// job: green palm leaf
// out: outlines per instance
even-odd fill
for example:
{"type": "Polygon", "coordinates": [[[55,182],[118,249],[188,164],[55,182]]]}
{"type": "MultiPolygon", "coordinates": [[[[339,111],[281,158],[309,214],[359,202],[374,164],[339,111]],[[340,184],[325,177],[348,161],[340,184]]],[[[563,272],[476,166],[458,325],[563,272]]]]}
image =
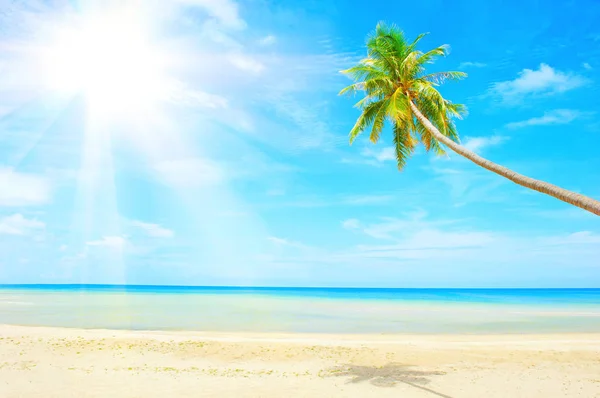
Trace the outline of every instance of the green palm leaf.
{"type": "Polygon", "coordinates": [[[466,112],[464,105],[456,104],[444,99],[436,87],[450,80],[459,80],[466,77],[466,73],[455,71],[425,73],[425,68],[439,57],[448,55],[450,48],[446,44],[425,52],[417,51],[417,45],[426,34],[421,34],[414,41],[409,42],[402,31],[395,26],[379,23],[374,32],[367,37],[367,57],[354,66],[343,71],[355,83],[340,91],[340,95],[362,92],[364,96],[356,105],[362,112],[350,133],[351,144],[363,131],[370,127],[370,140],[375,143],[379,140],[387,121],[391,123],[398,167],[402,170],[420,140],[426,150],[442,155],[445,151],[440,143],[415,116],[411,109],[411,101],[429,121],[444,135],[457,143],[459,139],[453,119],[462,117],[466,112]]]}

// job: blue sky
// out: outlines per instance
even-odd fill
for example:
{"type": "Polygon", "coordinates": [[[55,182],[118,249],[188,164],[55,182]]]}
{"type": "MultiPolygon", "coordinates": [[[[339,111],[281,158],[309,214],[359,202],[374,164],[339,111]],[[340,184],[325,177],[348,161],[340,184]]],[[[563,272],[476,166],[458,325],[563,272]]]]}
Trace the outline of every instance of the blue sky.
{"type": "MultiPolygon", "coordinates": [[[[523,173],[600,199],[600,115],[596,106],[600,76],[600,4],[594,1],[552,4],[541,2],[460,1],[364,2],[181,0],[138,6],[135,19],[148,35],[143,42],[162,53],[126,76],[121,63],[96,57],[103,44],[86,45],[85,56],[70,53],[69,73],[61,78],[87,84],[86,89],[66,91],[48,84],[48,65],[62,61],[51,40],[67,26],[72,37],[95,16],[114,12],[101,2],[0,0],[0,187],[0,283],[106,283],[231,285],[436,287],[600,287],[600,225],[596,216],[512,184],[454,155],[439,159],[419,149],[401,174],[394,166],[389,130],[377,146],[360,139],[350,147],[346,137],[358,114],[353,99],[336,95],[349,81],[338,73],[365,55],[364,38],[380,19],[399,25],[409,37],[431,32],[421,43],[424,50],[447,42],[452,48],[451,55],[432,66],[432,70],[464,70],[469,79],[442,87],[446,98],[467,104],[470,116],[457,124],[463,144],[482,155],[523,173]],[[130,98],[113,83],[104,85],[105,66],[81,77],[75,65],[87,65],[85,57],[107,63],[117,77],[141,99],[153,98],[152,106],[128,108],[130,98]],[[163,86],[149,86],[156,76],[165,77],[163,86]]],[[[144,56],[126,53],[122,57],[137,62],[144,56]]],[[[106,45],[120,46],[120,37],[106,45]]]]}

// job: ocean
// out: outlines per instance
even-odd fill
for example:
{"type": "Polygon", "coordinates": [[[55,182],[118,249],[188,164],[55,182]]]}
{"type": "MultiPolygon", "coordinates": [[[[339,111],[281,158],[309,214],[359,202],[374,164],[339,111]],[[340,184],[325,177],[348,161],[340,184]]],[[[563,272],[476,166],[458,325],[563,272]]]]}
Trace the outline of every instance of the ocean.
{"type": "Polygon", "coordinates": [[[463,334],[600,332],[600,289],[382,289],[360,288],[265,288],[231,287],[135,286],[100,285],[0,285],[0,324],[112,329],[251,332],[354,333],[426,333],[463,334]]]}

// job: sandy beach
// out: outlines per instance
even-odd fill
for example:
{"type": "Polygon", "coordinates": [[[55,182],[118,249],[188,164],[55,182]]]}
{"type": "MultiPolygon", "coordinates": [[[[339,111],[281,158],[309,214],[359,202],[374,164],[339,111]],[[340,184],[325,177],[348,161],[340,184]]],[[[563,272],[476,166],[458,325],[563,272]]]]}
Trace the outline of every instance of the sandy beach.
{"type": "Polygon", "coordinates": [[[0,396],[5,398],[52,397],[363,397],[450,397],[454,398],[485,397],[600,397],[600,334],[466,336],[462,335],[348,335],[163,332],[144,332],[8,326],[0,326],[0,396]]]}

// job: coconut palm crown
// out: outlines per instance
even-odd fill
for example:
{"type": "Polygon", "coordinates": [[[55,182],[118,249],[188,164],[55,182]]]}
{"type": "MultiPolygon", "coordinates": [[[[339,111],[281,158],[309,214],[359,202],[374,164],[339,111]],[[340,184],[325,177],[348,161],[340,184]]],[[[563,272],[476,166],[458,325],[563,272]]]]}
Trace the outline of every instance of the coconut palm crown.
{"type": "Polygon", "coordinates": [[[339,94],[351,94],[363,90],[366,96],[355,105],[363,111],[350,133],[351,144],[359,134],[370,127],[370,140],[376,144],[387,121],[393,128],[395,149],[399,169],[403,168],[420,140],[428,151],[432,150],[437,154],[445,154],[444,150],[438,141],[416,117],[410,106],[411,101],[438,130],[455,142],[460,142],[453,119],[462,117],[466,112],[464,105],[454,103],[444,98],[436,88],[446,80],[457,80],[466,77],[465,73],[459,71],[426,73],[425,67],[437,58],[448,54],[449,46],[443,45],[426,52],[417,51],[416,44],[427,34],[421,34],[411,44],[407,41],[402,31],[395,27],[380,23],[367,41],[368,56],[355,66],[343,71],[356,82],[342,90],[339,94]]]}
{"type": "Polygon", "coordinates": [[[364,93],[364,98],[358,102],[357,106],[362,112],[349,134],[351,144],[361,132],[370,128],[370,140],[376,144],[387,121],[391,124],[398,168],[402,170],[420,140],[428,151],[433,151],[438,154],[444,154],[444,148],[448,148],[478,165],[520,185],[551,196],[600,216],[600,201],[546,182],[525,176],[484,158],[460,144],[454,121],[466,113],[465,107],[443,98],[436,88],[446,80],[458,80],[467,76],[462,72],[443,72],[427,73],[425,67],[437,58],[448,54],[449,47],[444,45],[425,52],[419,51],[416,47],[418,43],[425,35],[419,35],[412,43],[408,42],[400,29],[380,23],[367,40],[367,57],[354,66],[341,72],[350,76],[356,82],[341,91],[340,94],[364,93]]]}

